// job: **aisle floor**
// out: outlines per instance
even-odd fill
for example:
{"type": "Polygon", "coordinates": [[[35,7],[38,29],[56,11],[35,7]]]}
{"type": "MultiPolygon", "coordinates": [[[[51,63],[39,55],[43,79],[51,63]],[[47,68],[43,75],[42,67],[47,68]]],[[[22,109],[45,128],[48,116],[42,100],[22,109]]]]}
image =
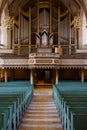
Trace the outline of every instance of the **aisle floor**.
{"type": "Polygon", "coordinates": [[[55,103],[52,97],[52,88],[46,88],[48,89],[44,88],[46,89],[42,88],[37,88],[34,90],[34,94],[31,102],[26,111],[24,115],[21,123],[18,129],[19,130],[63,130],[62,125],[60,121],[59,115],[55,105],[55,103]]]}

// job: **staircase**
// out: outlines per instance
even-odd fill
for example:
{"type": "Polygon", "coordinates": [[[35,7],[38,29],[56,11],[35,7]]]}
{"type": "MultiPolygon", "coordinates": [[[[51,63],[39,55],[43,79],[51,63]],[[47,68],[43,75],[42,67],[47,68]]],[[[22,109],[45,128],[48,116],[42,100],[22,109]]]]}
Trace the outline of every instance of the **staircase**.
{"type": "Polygon", "coordinates": [[[63,130],[60,120],[58,113],[56,109],[55,104],[52,97],[52,93],[47,92],[43,91],[45,92],[35,92],[31,103],[27,109],[20,125],[18,130],[63,130]]]}

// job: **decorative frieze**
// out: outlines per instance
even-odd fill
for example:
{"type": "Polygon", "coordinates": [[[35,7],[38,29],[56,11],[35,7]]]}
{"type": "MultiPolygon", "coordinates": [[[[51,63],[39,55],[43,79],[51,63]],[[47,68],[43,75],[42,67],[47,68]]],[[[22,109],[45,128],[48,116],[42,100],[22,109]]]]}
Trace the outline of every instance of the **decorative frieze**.
{"type": "Polygon", "coordinates": [[[10,68],[8,69],[13,68],[20,68],[20,69],[24,68],[22,69],[27,68],[68,68],[72,69],[77,68],[87,69],[87,59],[60,59],[53,57],[55,58],[36,58],[32,57],[34,58],[24,58],[26,59],[22,58],[24,59],[20,58],[22,59],[18,58],[20,59],[14,58],[16,59],[8,58],[10,59],[5,58],[7,59],[3,58],[0,58],[0,68],[10,68]]]}
{"type": "Polygon", "coordinates": [[[87,59],[61,59],[60,64],[62,67],[63,65],[70,66],[78,66],[76,67],[81,66],[87,66],[87,59]]]}
{"type": "Polygon", "coordinates": [[[60,60],[58,59],[59,60],[55,59],[54,58],[54,63],[57,64],[59,64],[60,60]]]}
{"type": "Polygon", "coordinates": [[[36,64],[39,64],[37,63],[42,64],[52,64],[52,59],[36,59],[36,64]]]}
{"type": "Polygon", "coordinates": [[[28,59],[4,59],[4,65],[14,65],[12,66],[17,65],[28,65],[28,59]]]}
{"type": "Polygon", "coordinates": [[[29,59],[28,62],[28,64],[34,64],[34,59],[29,59]]]}

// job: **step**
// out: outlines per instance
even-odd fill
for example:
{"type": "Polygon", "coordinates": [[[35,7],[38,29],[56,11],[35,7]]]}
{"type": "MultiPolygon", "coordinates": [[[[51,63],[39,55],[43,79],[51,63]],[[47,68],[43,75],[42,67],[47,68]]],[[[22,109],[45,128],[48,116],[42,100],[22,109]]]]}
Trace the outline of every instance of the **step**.
{"type": "Polygon", "coordinates": [[[48,109],[39,109],[39,108],[36,108],[36,109],[35,108],[33,109],[32,107],[31,109],[27,109],[26,112],[29,112],[30,113],[30,112],[43,112],[44,113],[44,112],[47,112],[50,113],[50,112],[54,112],[57,113],[58,112],[58,110],[56,110],[56,108],[55,109],[49,109],[49,108],[48,109]],[[49,111],[49,112],[48,111],[49,111]]]}
{"type": "Polygon", "coordinates": [[[32,124],[34,125],[30,124],[21,124],[21,127],[26,128],[33,128],[31,127],[38,128],[62,128],[62,125],[60,124],[32,124]]]}
{"type": "Polygon", "coordinates": [[[45,95],[48,93],[43,93],[41,92],[40,94],[36,94],[36,92],[33,96],[33,98],[24,115],[20,126],[18,130],[30,130],[28,129],[33,130],[63,130],[62,124],[61,123],[59,114],[56,108],[55,103],[52,97],[52,95],[45,95]]]}

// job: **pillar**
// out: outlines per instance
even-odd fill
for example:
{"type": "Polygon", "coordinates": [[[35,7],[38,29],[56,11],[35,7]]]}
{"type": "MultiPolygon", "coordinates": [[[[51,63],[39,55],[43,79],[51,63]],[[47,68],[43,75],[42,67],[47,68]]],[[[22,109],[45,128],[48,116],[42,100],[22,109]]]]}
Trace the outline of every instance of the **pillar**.
{"type": "Polygon", "coordinates": [[[77,31],[75,27],[75,52],[77,48],[77,31]]]}
{"type": "Polygon", "coordinates": [[[69,53],[71,56],[71,12],[69,12],[69,53]]]}
{"type": "Polygon", "coordinates": [[[60,47],[60,6],[58,9],[58,47],[60,47]]]}
{"type": "Polygon", "coordinates": [[[11,40],[12,38],[11,33],[11,29],[7,29],[7,48],[10,49],[11,49],[12,45],[11,40]]]}
{"type": "Polygon", "coordinates": [[[29,7],[29,55],[31,52],[31,7],[29,7]]]}
{"type": "Polygon", "coordinates": [[[20,39],[21,33],[21,8],[19,8],[19,23],[18,36],[18,55],[20,55],[20,43],[21,37],[20,39]]]}
{"type": "Polygon", "coordinates": [[[31,68],[30,73],[30,83],[33,84],[33,70],[31,68]]]}
{"type": "Polygon", "coordinates": [[[4,82],[7,82],[7,76],[8,78],[7,74],[7,70],[5,70],[4,77],[4,82]]]}
{"type": "Polygon", "coordinates": [[[58,84],[59,77],[58,70],[57,68],[56,70],[56,84],[58,84]]]}
{"type": "Polygon", "coordinates": [[[84,70],[81,70],[81,82],[84,82],[84,70]]]}

